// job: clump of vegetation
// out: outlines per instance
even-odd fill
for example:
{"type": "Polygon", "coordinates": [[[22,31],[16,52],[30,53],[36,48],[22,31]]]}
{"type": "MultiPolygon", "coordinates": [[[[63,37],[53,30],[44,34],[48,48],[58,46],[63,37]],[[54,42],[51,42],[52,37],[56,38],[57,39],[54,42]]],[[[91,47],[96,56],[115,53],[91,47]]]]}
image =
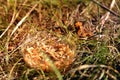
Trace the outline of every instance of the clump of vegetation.
{"type": "MultiPolygon", "coordinates": [[[[89,0],[42,0],[8,0],[6,1],[0,1],[0,58],[0,79],[11,80],[11,79],[22,80],[60,80],[84,80],[82,79],[89,80],[94,80],[98,79],[100,80],[104,79],[108,80],[111,79],[115,80],[120,79],[120,22],[120,16],[117,14],[120,14],[120,1],[118,0],[89,0]],[[39,53],[51,50],[51,51],[51,52],[47,52],[46,58],[45,56],[46,63],[50,63],[51,69],[54,71],[46,71],[42,68],[38,69],[27,64],[31,64],[30,61],[25,64],[25,57],[23,54],[25,49],[31,49],[36,47],[36,45],[40,45],[37,49],[39,53]],[[60,59],[61,54],[66,56],[69,63],[69,67],[66,60],[66,65],[67,69],[63,69],[61,72],[61,69],[57,68],[58,66],[51,62],[54,61],[62,61],[59,66],[63,65],[62,63],[66,59],[60,59]],[[70,54],[65,55],[67,50],[70,53],[74,52],[74,55],[70,61],[68,60],[72,57],[68,55],[70,54]],[[55,45],[59,45],[57,47],[59,52],[53,50],[55,45]],[[45,45],[50,46],[43,49],[45,45]],[[53,55],[52,52],[55,52],[53,55]],[[26,41],[28,41],[27,43],[26,45],[26,41]],[[57,52],[59,55],[58,57],[57,52]],[[52,54],[52,59],[51,57],[52,54]]],[[[48,66],[45,63],[44,66],[48,66]]]]}

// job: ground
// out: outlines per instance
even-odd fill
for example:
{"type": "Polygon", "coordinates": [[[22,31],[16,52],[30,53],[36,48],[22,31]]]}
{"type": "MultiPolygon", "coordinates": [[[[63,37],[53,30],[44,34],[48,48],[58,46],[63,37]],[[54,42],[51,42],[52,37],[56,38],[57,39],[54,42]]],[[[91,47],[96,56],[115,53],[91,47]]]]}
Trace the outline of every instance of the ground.
{"type": "Polygon", "coordinates": [[[120,14],[120,1],[118,0],[60,0],[6,0],[4,1],[0,0],[0,80],[98,80],[120,80],[120,14]],[[32,54],[32,58],[34,58],[33,54],[37,56],[33,62],[37,62],[41,65],[43,64],[45,68],[37,69],[29,64],[33,63],[30,57],[32,54]],[[47,71],[44,69],[49,69],[50,66],[53,71],[47,71]],[[29,58],[25,57],[24,54],[30,54],[29,58]],[[41,52],[45,53],[45,57],[41,56],[41,52]],[[43,60],[42,64],[38,60],[43,60]],[[63,69],[63,65],[66,64],[63,69]],[[24,51],[22,50],[26,50],[29,52],[24,51]],[[60,68],[62,65],[62,69],[60,68]],[[40,53],[38,54],[35,53],[40,53]]]}

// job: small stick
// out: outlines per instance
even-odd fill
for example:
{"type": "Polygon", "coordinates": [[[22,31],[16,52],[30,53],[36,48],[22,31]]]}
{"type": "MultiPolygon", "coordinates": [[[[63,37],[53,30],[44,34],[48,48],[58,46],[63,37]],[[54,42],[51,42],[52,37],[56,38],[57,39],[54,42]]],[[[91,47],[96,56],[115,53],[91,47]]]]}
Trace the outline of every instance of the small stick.
{"type": "MultiPolygon", "coordinates": [[[[105,22],[109,17],[110,16],[110,12],[107,12],[101,19],[101,26],[103,26],[105,22]]],[[[112,2],[110,6],[110,10],[112,10],[113,6],[114,8],[115,0],[112,0],[112,2]]]]}
{"type": "Polygon", "coordinates": [[[90,0],[93,2],[96,4],[97,4],[104,9],[108,11],[115,16],[120,17],[120,15],[111,10],[104,5],[103,5],[95,0],[90,0]]]}
{"type": "MultiPolygon", "coordinates": [[[[19,16],[19,14],[23,7],[21,7],[19,11],[18,10],[18,14],[17,12],[16,14],[14,10],[13,14],[10,24],[8,26],[0,36],[1,39],[2,37],[8,30],[13,24],[18,16],[19,16]]],[[[24,5],[27,1],[27,0],[22,4],[24,5]]],[[[16,5],[15,3],[14,7],[16,5]]]]}
{"type": "Polygon", "coordinates": [[[35,8],[37,5],[36,3],[32,8],[21,20],[20,22],[19,20],[19,22],[16,26],[12,32],[10,36],[12,36],[17,29],[18,29],[21,24],[22,26],[22,24],[25,20],[35,8]]]}

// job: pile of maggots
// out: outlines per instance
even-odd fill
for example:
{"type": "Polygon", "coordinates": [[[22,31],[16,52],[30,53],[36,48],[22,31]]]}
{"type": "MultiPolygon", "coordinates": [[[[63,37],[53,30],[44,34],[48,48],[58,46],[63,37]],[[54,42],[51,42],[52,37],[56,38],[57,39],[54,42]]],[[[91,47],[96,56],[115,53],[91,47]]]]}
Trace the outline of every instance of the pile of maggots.
{"type": "Polygon", "coordinates": [[[31,67],[35,69],[40,70],[46,71],[48,72],[53,70],[51,66],[52,63],[56,68],[62,72],[66,70],[71,64],[74,60],[75,54],[75,49],[70,48],[69,44],[67,44],[67,41],[61,39],[61,38],[54,35],[48,32],[44,31],[39,31],[39,33],[29,36],[24,42],[21,48],[21,52],[23,56],[24,61],[31,67]]]}

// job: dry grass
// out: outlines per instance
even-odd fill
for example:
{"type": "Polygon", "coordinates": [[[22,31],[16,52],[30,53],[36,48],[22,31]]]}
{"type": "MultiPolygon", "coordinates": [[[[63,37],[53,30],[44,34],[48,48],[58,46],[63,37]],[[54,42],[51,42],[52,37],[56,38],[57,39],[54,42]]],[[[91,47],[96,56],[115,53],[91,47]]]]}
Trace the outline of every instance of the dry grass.
{"type": "MultiPolygon", "coordinates": [[[[95,0],[79,0],[81,1],[75,0],[33,0],[35,1],[29,0],[9,0],[5,1],[0,1],[0,80],[42,80],[79,80],[98,80],[96,79],[102,80],[106,79],[107,80],[111,79],[114,80],[120,80],[120,18],[118,14],[120,14],[120,1],[118,0],[97,0],[101,4],[96,4],[95,0]],[[52,58],[48,55],[45,59],[49,64],[53,70],[52,72],[50,71],[46,72],[45,70],[32,68],[25,63],[23,54],[21,50],[29,47],[22,44],[28,40],[28,42],[32,47],[37,47],[31,43],[29,40],[33,40],[33,42],[38,43],[34,39],[39,32],[39,36],[36,37],[45,39],[40,41],[39,42],[40,47],[44,47],[40,45],[44,43],[46,44],[47,40],[49,42],[49,46],[54,44],[57,45],[57,40],[60,45],[59,41],[65,44],[64,48],[66,48],[64,52],[61,54],[66,54],[66,51],[72,49],[73,52],[75,52],[74,62],[70,62],[69,66],[67,65],[67,70],[63,69],[63,72],[57,68],[54,64],[52,59],[56,59],[57,54],[51,56],[55,58],[52,58]],[[54,38],[55,35],[58,38],[52,41],[52,37],[54,38]],[[50,37],[46,36],[50,34],[54,35],[50,37]],[[48,33],[41,33],[41,31],[45,31],[48,33]],[[76,23],[80,23],[77,26],[76,23]],[[41,42],[45,40],[46,42],[41,42]],[[65,46],[69,46],[67,48],[65,46]]],[[[63,59],[57,58],[58,62],[63,59]]],[[[48,50],[41,50],[40,53],[48,50]]],[[[59,53],[63,50],[59,50],[58,54],[59,53]]],[[[50,55],[53,54],[49,52],[50,55]]],[[[67,60],[66,63],[67,64],[67,60]]]]}

